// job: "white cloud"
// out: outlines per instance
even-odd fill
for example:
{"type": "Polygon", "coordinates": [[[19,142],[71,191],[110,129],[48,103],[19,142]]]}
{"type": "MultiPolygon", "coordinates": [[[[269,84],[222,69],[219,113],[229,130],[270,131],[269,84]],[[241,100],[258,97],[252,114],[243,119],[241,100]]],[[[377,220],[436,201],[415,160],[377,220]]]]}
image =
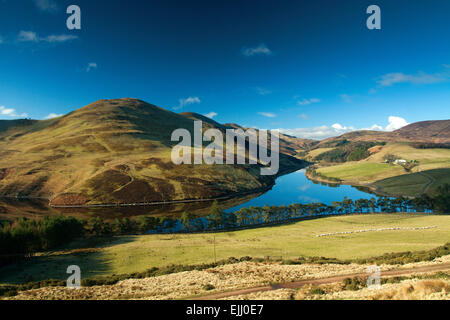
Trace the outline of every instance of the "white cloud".
{"type": "Polygon", "coordinates": [[[401,83],[422,84],[430,84],[445,81],[446,79],[445,75],[437,74],[433,74],[419,73],[415,75],[410,74],[398,73],[390,73],[381,76],[377,82],[381,86],[386,87],[391,86],[395,84],[401,83]]]}
{"type": "Polygon", "coordinates": [[[395,116],[391,116],[388,118],[389,124],[386,128],[386,131],[391,131],[399,129],[409,124],[405,119],[400,117],[395,116]]]}
{"type": "Polygon", "coordinates": [[[44,37],[39,37],[37,33],[32,31],[23,31],[23,30],[19,32],[18,38],[17,38],[19,42],[39,42],[58,43],[65,42],[70,40],[77,39],[78,37],[74,35],[68,35],[64,34],[60,35],[51,35],[44,37]]]}
{"type": "Polygon", "coordinates": [[[216,112],[211,112],[204,115],[205,116],[212,119],[213,118],[218,115],[216,112]]]}
{"type": "Polygon", "coordinates": [[[318,103],[322,100],[316,98],[313,98],[309,99],[304,99],[300,101],[296,102],[300,105],[309,105],[314,103],[318,103]]]}
{"type": "Polygon", "coordinates": [[[305,128],[283,129],[279,129],[282,133],[301,138],[309,139],[313,139],[320,140],[335,136],[338,136],[347,132],[349,132],[345,130],[341,130],[328,126],[318,126],[320,127],[309,128],[305,128]]]}
{"type": "Polygon", "coordinates": [[[11,108],[5,108],[4,106],[0,106],[0,114],[5,115],[11,115],[15,113],[15,110],[11,108]]]}
{"type": "Polygon", "coordinates": [[[4,41],[2,37],[0,35],[0,43],[1,45],[4,41]]]}
{"type": "Polygon", "coordinates": [[[249,57],[257,55],[264,55],[269,56],[273,54],[271,50],[264,44],[262,43],[256,47],[250,48],[243,48],[242,53],[245,56],[249,57]]]}
{"type": "Polygon", "coordinates": [[[279,129],[278,130],[283,133],[301,138],[312,139],[320,140],[332,137],[339,136],[348,132],[363,130],[391,131],[392,131],[400,128],[409,124],[406,120],[400,117],[394,116],[390,116],[388,119],[389,124],[384,128],[382,126],[375,124],[368,128],[357,128],[353,126],[346,126],[336,123],[330,126],[321,126],[310,128],[279,129]]]}
{"type": "Polygon", "coordinates": [[[51,119],[63,116],[63,114],[50,113],[50,114],[45,117],[44,119],[51,119]]]}
{"type": "Polygon", "coordinates": [[[369,130],[382,131],[383,129],[383,127],[376,124],[373,125],[369,128],[367,129],[369,130]]]}
{"type": "Polygon", "coordinates": [[[337,123],[335,125],[334,123],[331,127],[336,130],[347,130],[348,128],[341,125],[342,124],[337,123]]]}
{"type": "Polygon", "coordinates": [[[89,63],[86,69],[86,72],[90,72],[93,69],[97,69],[98,65],[96,64],[98,63],[93,62],[89,63]]]}
{"type": "Polygon", "coordinates": [[[188,105],[197,104],[201,103],[201,101],[199,97],[190,97],[183,99],[179,99],[179,104],[177,107],[173,107],[174,110],[177,110],[183,108],[183,107],[188,105]]]}
{"type": "Polygon", "coordinates": [[[58,10],[58,6],[56,2],[52,0],[33,0],[33,1],[38,8],[39,9],[42,11],[49,12],[54,12],[58,10]]]}
{"type": "Polygon", "coordinates": [[[2,115],[16,118],[19,117],[24,118],[28,116],[27,113],[17,114],[16,110],[12,108],[7,108],[4,106],[0,106],[0,115],[2,115]]]}
{"type": "Polygon", "coordinates": [[[273,113],[265,112],[258,112],[258,114],[263,116],[266,117],[270,118],[274,118],[277,116],[273,113]]]}

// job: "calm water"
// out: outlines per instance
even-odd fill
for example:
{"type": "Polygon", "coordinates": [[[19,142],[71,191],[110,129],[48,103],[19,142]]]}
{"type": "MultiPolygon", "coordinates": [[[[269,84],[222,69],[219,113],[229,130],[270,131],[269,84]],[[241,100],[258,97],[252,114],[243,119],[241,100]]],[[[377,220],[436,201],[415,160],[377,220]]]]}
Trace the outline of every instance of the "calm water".
{"type": "Polygon", "coordinates": [[[305,169],[303,169],[278,178],[273,189],[262,195],[249,201],[228,209],[228,212],[238,210],[243,207],[271,205],[289,205],[293,203],[305,203],[320,202],[326,204],[331,205],[333,201],[341,201],[345,196],[354,200],[362,198],[369,199],[376,196],[372,194],[361,191],[354,187],[346,185],[328,185],[314,182],[308,179],[305,175],[305,169]]]}
{"type": "MultiPolygon", "coordinates": [[[[254,194],[238,198],[234,198],[220,202],[220,206],[228,212],[236,211],[243,207],[271,205],[289,205],[293,203],[306,203],[319,202],[331,205],[333,201],[341,201],[346,196],[354,200],[362,198],[372,198],[372,194],[361,191],[354,187],[345,185],[329,185],[316,183],[306,178],[305,173],[305,168],[296,172],[278,178],[274,187],[269,191],[263,194],[254,194]]],[[[22,216],[30,217],[42,215],[53,215],[62,214],[85,218],[97,216],[107,219],[145,215],[163,216],[177,218],[185,211],[191,212],[201,216],[209,215],[211,206],[211,202],[205,202],[182,204],[150,206],[99,208],[72,208],[62,209],[52,208],[48,206],[48,201],[40,200],[28,200],[0,199],[0,213],[5,216],[10,215],[15,217],[22,216]]]]}

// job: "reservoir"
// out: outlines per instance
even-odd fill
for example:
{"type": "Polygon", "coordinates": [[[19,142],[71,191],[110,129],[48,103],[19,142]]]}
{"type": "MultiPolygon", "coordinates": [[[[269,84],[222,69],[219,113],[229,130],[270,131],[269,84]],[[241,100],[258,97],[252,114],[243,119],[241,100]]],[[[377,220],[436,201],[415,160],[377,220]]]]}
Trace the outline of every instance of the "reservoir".
{"type": "Polygon", "coordinates": [[[333,201],[341,201],[346,197],[354,200],[359,199],[369,199],[376,196],[372,194],[364,192],[350,185],[333,185],[316,182],[308,179],[305,174],[306,169],[302,169],[278,178],[274,187],[269,191],[244,203],[228,209],[227,211],[236,211],[243,207],[249,207],[254,206],[261,207],[265,205],[274,205],[278,206],[285,205],[289,205],[293,203],[309,203],[318,202],[331,205],[333,201]]]}
{"type": "MultiPolygon", "coordinates": [[[[251,194],[222,201],[219,201],[219,207],[227,212],[232,212],[244,207],[262,207],[266,205],[272,206],[289,205],[295,203],[307,204],[317,202],[331,205],[333,201],[342,201],[345,197],[355,200],[363,198],[368,199],[375,196],[348,185],[333,185],[315,182],[308,179],[305,174],[305,168],[292,173],[279,177],[272,189],[264,193],[251,194]]],[[[178,219],[185,210],[200,216],[209,215],[212,201],[142,206],[118,207],[74,208],[53,208],[48,205],[48,200],[30,199],[8,199],[2,198],[0,202],[0,212],[1,216],[10,218],[25,217],[31,218],[41,216],[63,214],[87,219],[93,217],[98,216],[108,220],[117,218],[130,217],[142,215],[164,216],[178,219]]]]}

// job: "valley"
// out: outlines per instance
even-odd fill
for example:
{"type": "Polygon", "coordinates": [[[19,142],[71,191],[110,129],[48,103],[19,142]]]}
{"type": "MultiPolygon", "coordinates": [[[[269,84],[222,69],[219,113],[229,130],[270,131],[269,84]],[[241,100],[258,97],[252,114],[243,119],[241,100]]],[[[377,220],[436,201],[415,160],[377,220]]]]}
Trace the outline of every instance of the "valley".
{"type": "MultiPolygon", "coordinates": [[[[278,278],[273,274],[280,264],[293,269],[298,264],[309,270],[339,275],[358,271],[370,261],[416,261],[446,259],[448,249],[435,249],[449,242],[448,220],[445,185],[450,184],[450,155],[447,121],[417,123],[393,132],[355,132],[321,141],[297,138],[280,133],[280,170],[276,176],[261,175],[264,164],[173,164],[173,148],[179,142],[171,138],[172,131],[180,128],[195,136],[194,121],[202,121],[202,134],[212,128],[223,134],[230,128],[248,130],[236,124],[221,124],[204,116],[190,112],[178,114],[135,99],[114,99],[99,101],[52,120],[0,122],[0,221],[4,227],[3,240],[19,246],[15,229],[20,230],[20,220],[32,227],[34,220],[50,224],[61,217],[80,225],[83,236],[68,240],[42,251],[33,251],[11,264],[1,267],[0,290],[19,298],[67,298],[67,291],[60,290],[68,265],[80,265],[85,283],[99,284],[101,294],[87,285],[85,298],[185,298],[206,295],[210,291],[238,290],[267,283],[260,280],[247,283],[233,278],[233,286],[217,282],[213,285],[202,280],[203,273],[195,273],[202,286],[184,290],[183,296],[176,296],[172,290],[165,295],[152,280],[160,276],[177,278],[180,272],[213,272],[222,265],[235,271],[242,267],[258,270],[260,264],[269,271],[271,281],[291,281],[305,278],[292,270],[292,278],[278,278]],[[157,295],[130,290],[119,281],[128,281],[140,286],[141,277],[144,283],[151,283],[157,295]],[[405,196],[401,202],[376,199],[376,196],[405,196]],[[434,203],[425,205],[421,202],[424,196],[437,197],[434,203]],[[343,268],[340,273],[333,273],[336,268],[343,268]],[[32,286],[43,289],[27,291],[32,286]],[[323,270],[316,266],[327,264],[323,270]],[[292,215],[291,220],[282,215],[292,215]]],[[[303,285],[288,294],[312,298],[316,296],[304,291],[303,285]]],[[[336,284],[325,282],[324,293],[344,294],[340,287],[334,291],[327,288],[336,284]]],[[[277,296],[279,290],[294,289],[291,285],[279,285],[269,297],[277,296]]],[[[203,144],[191,147],[191,157],[208,145],[203,144]]],[[[264,293],[256,291],[243,297],[264,297],[264,293]]],[[[251,157],[247,144],[243,155],[246,161],[251,157]]]]}
{"type": "Polygon", "coordinates": [[[339,183],[367,187],[380,195],[400,195],[413,197],[426,193],[432,195],[439,185],[447,184],[450,165],[450,138],[448,133],[450,129],[450,120],[443,121],[429,121],[412,124],[394,132],[376,132],[366,131],[354,132],[338,137],[324,140],[317,144],[303,158],[316,163],[308,173],[310,179],[326,182],[339,183]],[[395,184],[395,188],[387,187],[395,184]],[[438,179],[431,178],[439,175],[438,179]]]}

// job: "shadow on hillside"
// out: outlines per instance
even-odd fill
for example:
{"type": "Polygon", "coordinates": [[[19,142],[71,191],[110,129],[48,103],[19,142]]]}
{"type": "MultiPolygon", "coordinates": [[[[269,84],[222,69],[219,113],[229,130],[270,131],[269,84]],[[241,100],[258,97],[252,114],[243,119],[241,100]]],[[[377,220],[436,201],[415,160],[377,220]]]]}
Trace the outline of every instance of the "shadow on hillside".
{"type": "Polygon", "coordinates": [[[135,236],[128,236],[126,237],[120,237],[98,247],[71,249],[61,252],[46,253],[41,256],[36,256],[20,262],[0,268],[0,284],[10,283],[15,284],[25,283],[50,279],[65,280],[71,275],[66,272],[69,266],[76,265],[80,267],[81,271],[81,279],[86,279],[113,274],[112,263],[105,254],[104,248],[114,245],[123,244],[134,241],[135,236]]]}

